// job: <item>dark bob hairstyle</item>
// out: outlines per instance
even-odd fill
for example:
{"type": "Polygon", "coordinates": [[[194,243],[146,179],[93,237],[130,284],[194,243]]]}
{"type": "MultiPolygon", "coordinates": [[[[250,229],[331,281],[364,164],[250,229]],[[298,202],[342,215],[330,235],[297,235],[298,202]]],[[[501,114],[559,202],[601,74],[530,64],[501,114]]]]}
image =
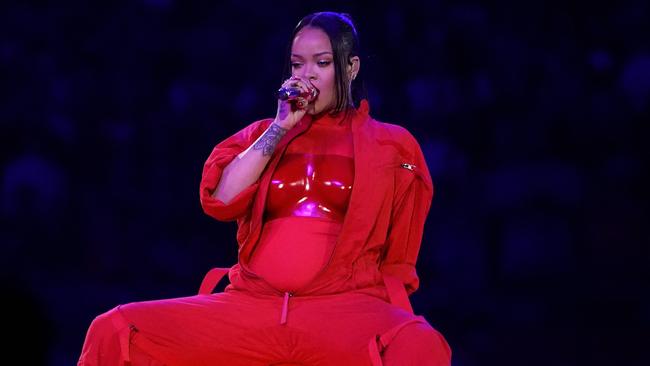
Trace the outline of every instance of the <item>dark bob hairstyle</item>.
{"type": "Polygon", "coordinates": [[[346,72],[346,67],[352,64],[350,58],[356,56],[361,58],[359,42],[357,32],[350,15],[344,13],[328,12],[317,12],[305,16],[297,25],[293,31],[289,42],[285,66],[284,79],[291,77],[291,47],[294,39],[299,31],[306,27],[318,28],[328,35],[331,43],[333,54],[333,63],[335,67],[336,101],[334,108],[334,113],[345,110],[349,107],[357,107],[361,98],[362,81],[359,75],[352,81],[351,88],[351,92],[348,88],[350,81],[346,72]]]}

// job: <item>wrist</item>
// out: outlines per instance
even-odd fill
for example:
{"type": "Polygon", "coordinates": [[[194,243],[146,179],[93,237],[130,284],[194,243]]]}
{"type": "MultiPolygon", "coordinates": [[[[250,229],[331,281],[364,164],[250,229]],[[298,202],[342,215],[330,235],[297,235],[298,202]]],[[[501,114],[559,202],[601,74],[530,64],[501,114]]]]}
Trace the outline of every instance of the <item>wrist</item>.
{"type": "Polygon", "coordinates": [[[272,125],[274,125],[283,130],[284,130],[285,133],[291,129],[293,127],[288,125],[287,124],[277,120],[277,119],[272,122],[272,125]]]}

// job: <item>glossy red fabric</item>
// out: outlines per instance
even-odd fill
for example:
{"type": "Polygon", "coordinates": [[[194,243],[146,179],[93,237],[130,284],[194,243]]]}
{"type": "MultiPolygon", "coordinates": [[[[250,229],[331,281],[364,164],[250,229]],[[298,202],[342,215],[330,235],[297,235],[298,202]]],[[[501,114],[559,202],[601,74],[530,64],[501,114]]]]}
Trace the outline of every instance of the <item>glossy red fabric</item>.
{"type": "Polygon", "coordinates": [[[328,218],[342,223],[350,199],[354,178],[354,154],[350,119],[340,121],[336,118],[325,116],[311,122],[310,128],[289,143],[281,160],[272,174],[266,202],[264,222],[280,217],[293,216],[328,218]]]}
{"type": "MultiPolygon", "coordinates": [[[[225,166],[264,132],[272,120],[258,121],[218,144],[206,162],[201,183],[201,203],[206,213],[219,220],[238,220],[239,261],[232,268],[209,271],[198,296],[125,304],[97,317],[89,329],[79,365],[266,365],[292,364],[317,365],[450,365],[450,350],[444,338],[423,317],[412,314],[407,296],[417,289],[419,283],[415,269],[424,224],[433,193],[433,187],[420,148],[413,136],[400,127],[375,121],[369,117],[367,101],[363,101],[359,109],[351,113],[350,126],[354,164],[354,180],[345,215],[327,262],[305,285],[291,291],[277,288],[249,266],[256,255],[264,229],[271,181],[285,153],[290,153],[299,136],[307,136],[313,121],[308,115],[283,138],[261,178],[227,204],[210,197],[225,166]],[[215,285],[227,272],[230,283],[222,293],[211,293],[215,285]]],[[[314,219],[286,214],[279,219],[314,219]]]]}
{"type": "Polygon", "coordinates": [[[284,155],[271,177],[261,235],[250,261],[250,269],[263,278],[273,287],[284,292],[293,292],[307,285],[326,264],[331,256],[340,232],[349,201],[354,179],[354,166],[351,128],[350,119],[320,118],[313,121],[307,131],[290,142],[284,155]]]}

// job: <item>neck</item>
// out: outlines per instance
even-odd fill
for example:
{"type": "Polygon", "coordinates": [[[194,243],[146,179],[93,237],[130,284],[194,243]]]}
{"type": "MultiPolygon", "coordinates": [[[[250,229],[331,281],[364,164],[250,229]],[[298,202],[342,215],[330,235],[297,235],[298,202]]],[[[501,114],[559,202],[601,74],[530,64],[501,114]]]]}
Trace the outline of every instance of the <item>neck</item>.
{"type": "Polygon", "coordinates": [[[346,110],[335,112],[331,109],[320,112],[311,116],[313,124],[328,125],[344,125],[351,116],[355,109],[349,106],[349,110],[346,110]],[[345,118],[347,114],[347,118],[345,118]]]}

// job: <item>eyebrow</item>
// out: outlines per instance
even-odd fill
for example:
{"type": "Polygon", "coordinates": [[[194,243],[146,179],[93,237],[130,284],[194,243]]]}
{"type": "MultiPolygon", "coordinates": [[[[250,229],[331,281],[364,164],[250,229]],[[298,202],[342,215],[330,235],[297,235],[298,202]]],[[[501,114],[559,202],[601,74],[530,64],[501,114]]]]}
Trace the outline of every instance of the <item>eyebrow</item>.
{"type": "MultiPolygon", "coordinates": [[[[326,51],[322,52],[316,53],[311,56],[315,57],[320,56],[326,54],[333,54],[333,53],[329,51],[326,51]]],[[[292,54],[292,58],[293,57],[303,58],[303,56],[296,54],[292,54]]]]}

